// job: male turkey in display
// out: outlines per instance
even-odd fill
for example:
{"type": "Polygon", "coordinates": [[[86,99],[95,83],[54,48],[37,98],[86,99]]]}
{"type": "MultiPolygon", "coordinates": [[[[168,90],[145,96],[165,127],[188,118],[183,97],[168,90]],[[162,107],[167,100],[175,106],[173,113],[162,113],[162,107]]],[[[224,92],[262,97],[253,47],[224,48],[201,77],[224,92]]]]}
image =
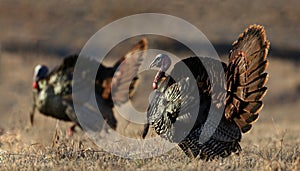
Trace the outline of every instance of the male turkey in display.
{"type": "Polygon", "coordinates": [[[167,55],[159,54],[149,66],[160,68],[153,82],[154,95],[148,108],[147,114],[148,122],[145,126],[142,138],[146,137],[150,124],[158,134],[172,142],[178,143],[179,147],[184,151],[186,155],[192,158],[198,157],[204,160],[210,160],[221,157],[226,157],[233,153],[238,153],[242,150],[239,144],[243,133],[248,132],[251,128],[252,124],[256,121],[263,106],[262,100],[266,93],[267,89],[266,84],[268,75],[265,71],[268,65],[267,56],[270,43],[266,38],[265,30],[262,26],[256,25],[252,25],[239,36],[238,40],[233,43],[229,56],[229,63],[228,65],[214,58],[202,57],[193,57],[187,58],[175,64],[169,76],[165,74],[171,63],[170,59],[167,55]],[[189,70],[190,76],[186,70],[189,70]]]}
{"type": "MultiPolygon", "coordinates": [[[[61,65],[55,68],[48,74],[48,68],[44,65],[37,65],[34,70],[33,91],[33,108],[30,117],[31,124],[33,125],[35,109],[37,108],[41,114],[59,119],[65,121],[70,121],[75,123],[68,129],[68,134],[71,135],[77,125],[81,127],[75,113],[72,96],[72,92],[73,74],[78,55],[70,55],[64,59],[61,65]]],[[[145,51],[148,46],[147,38],[144,38],[133,47],[127,54],[118,61],[117,61],[113,67],[106,67],[94,59],[90,58],[84,58],[87,65],[85,66],[95,65],[99,66],[95,81],[93,83],[95,86],[95,91],[98,107],[107,123],[112,129],[115,129],[117,122],[113,114],[112,109],[114,106],[111,96],[111,89],[120,89],[120,84],[131,85],[126,87],[126,93],[130,92],[128,97],[132,97],[138,82],[138,78],[136,77],[138,69],[142,62],[145,56],[145,51]],[[124,78],[134,78],[132,81],[124,78]],[[126,63],[131,65],[123,65],[122,62],[126,63]],[[112,84],[112,80],[114,80],[115,84],[112,84]],[[129,84],[125,83],[129,82],[129,84]]],[[[117,93],[121,98],[125,93],[117,93]]],[[[89,73],[88,66],[84,72],[89,73]]]]}

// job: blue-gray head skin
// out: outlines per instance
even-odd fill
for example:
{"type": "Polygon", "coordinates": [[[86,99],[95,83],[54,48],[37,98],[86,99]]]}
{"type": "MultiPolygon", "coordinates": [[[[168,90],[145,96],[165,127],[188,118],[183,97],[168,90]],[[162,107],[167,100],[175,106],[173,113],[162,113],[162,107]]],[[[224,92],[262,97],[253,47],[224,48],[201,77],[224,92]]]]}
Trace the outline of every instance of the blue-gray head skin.
{"type": "Polygon", "coordinates": [[[158,54],[155,58],[151,63],[149,67],[150,68],[157,67],[161,69],[161,70],[165,72],[170,66],[171,64],[171,60],[169,56],[165,54],[158,54]]]}
{"type": "Polygon", "coordinates": [[[37,65],[34,69],[33,84],[32,86],[34,90],[35,89],[39,90],[38,81],[45,78],[47,76],[48,72],[48,68],[44,65],[37,65]]]}
{"type": "Polygon", "coordinates": [[[154,60],[153,60],[149,66],[149,68],[157,67],[160,68],[154,79],[152,87],[154,88],[152,89],[157,89],[157,84],[160,79],[166,75],[164,74],[166,70],[168,70],[171,64],[171,60],[169,56],[165,54],[158,54],[154,60]]]}

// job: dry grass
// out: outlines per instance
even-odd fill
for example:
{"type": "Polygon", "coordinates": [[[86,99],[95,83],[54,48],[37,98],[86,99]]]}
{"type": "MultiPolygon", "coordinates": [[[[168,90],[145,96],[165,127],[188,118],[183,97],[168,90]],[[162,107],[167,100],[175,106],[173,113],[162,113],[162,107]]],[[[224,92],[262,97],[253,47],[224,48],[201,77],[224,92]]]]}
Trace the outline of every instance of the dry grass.
{"type": "MultiPolygon", "coordinates": [[[[0,141],[6,150],[0,149],[0,168],[4,170],[29,169],[29,170],[62,169],[67,170],[71,169],[80,170],[97,170],[101,169],[106,170],[121,170],[125,169],[136,170],[138,169],[143,170],[174,170],[172,169],[181,170],[214,170],[218,169],[225,170],[277,170],[299,170],[300,166],[300,141],[299,137],[294,137],[288,131],[279,133],[278,135],[272,135],[272,132],[269,138],[266,133],[258,137],[259,133],[255,136],[247,134],[247,138],[243,140],[243,152],[238,156],[233,155],[225,159],[218,160],[209,162],[205,162],[196,160],[191,160],[184,155],[178,148],[176,148],[158,157],[147,159],[128,159],[113,155],[102,150],[94,145],[84,136],[80,138],[78,137],[71,139],[57,137],[64,137],[64,133],[59,131],[53,140],[53,145],[45,145],[38,143],[27,145],[23,143],[19,134],[6,134],[1,136],[0,141]]],[[[262,125],[261,129],[267,129],[262,125]]]]}
{"type": "MultiPolygon", "coordinates": [[[[300,125],[300,91],[299,42],[300,12],[298,8],[300,2],[295,0],[287,2],[277,0],[263,2],[258,0],[238,2],[234,0],[222,1],[186,1],[182,2],[172,1],[135,1],[135,6],[127,2],[113,2],[109,0],[95,1],[53,1],[49,2],[21,1],[1,1],[0,10],[0,119],[0,170],[127,170],[238,170],[300,170],[300,125]],[[265,106],[258,121],[251,132],[243,136],[241,144],[243,151],[239,156],[231,156],[225,159],[209,162],[190,160],[177,148],[173,149],[167,153],[157,157],[148,159],[136,159],[122,158],[109,153],[94,144],[79,130],[72,138],[68,138],[65,131],[71,123],[58,122],[54,119],[37,114],[34,127],[29,125],[29,113],[31,105],[31,86],[33,67],[39,63],[47,64],[51,68],[60,62],[59,56],[79,51],[90,37],[103,26],[115,20],[128,15],[144,12],[158,12],[177,16],[187,20],[199,28],[215,45],[219,45],[222,53],[246,26],[256,23],[264,25],[271,43],[268,90],[265,102],[265,106]]],[[[128,134],[140,132],[135,125],[124,122],[117,128],[128,134]]],[[[179,51],[173,47],[152,39],[148,42],[156,48],[179,51]]],[[[125,50],[131,45],[124,44],[125,50]]],[[[135,104],[140,107],[140,103],[135,104]]]]}

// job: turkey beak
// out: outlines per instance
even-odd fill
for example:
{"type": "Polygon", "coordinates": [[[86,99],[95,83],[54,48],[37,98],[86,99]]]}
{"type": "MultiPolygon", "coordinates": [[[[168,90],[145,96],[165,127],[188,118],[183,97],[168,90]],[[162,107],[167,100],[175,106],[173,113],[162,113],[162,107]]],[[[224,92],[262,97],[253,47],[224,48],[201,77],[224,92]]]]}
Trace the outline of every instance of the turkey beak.
{"type": "Polygon", "coordinates": [[[149,69],[154,68],[152,67],[157,67],[159,63],[159,60],[154,59],[156,60],[152,61],[150,65],[149,64],[149,69]]]}
{"type": "Polygon", "coordinates": [[[150,69],[156,66],[156,62],[154,61],[149,65],[149,69],[150,69]]]}

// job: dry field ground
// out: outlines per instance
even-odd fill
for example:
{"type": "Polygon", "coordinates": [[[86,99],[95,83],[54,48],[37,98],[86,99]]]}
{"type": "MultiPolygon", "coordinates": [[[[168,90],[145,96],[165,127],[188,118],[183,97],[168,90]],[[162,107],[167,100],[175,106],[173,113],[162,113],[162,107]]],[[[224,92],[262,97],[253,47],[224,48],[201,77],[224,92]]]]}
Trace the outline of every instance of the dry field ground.
{"type": "MultiPolygon", "coordinates": [[[[0,0],[0,150],[0,170],[95,170],[103,169],[114,170],[156,170],[160,169],[169,170],[270,170],[300,170],[300,76],[300,35],[299,31],[300,21],[299,1],[269,1],[263,2],[258,0],[243,2],[231,0],[221,1],[150,1],[113,1],[105,0],[92,2],[78,1],[34,1],[0,0]],[[98,29],[115,20],[128,15],[144,12],[153,12],[164,13],[180,17],[190,22],[199,28],[213,44],[219,54],[225,60],[231,44],[248,25],[255,23],[264,25],[271,44],[269,57],[270,63],[268,70],[270,74],[268,85],[269,90],[265,100],[265,106],[261,113],[260,118],[250,133],[244,135],[241,144],[243,151],[239,156],[231,156],[225,159],[209,162],[190,160],[177,148],[157,157],[148,159],[131,159],[119,157],[106,152],[100,147],[93,144],[83,132],[78,130],[72,138],[66,137],[66,130],[70,124],[37,114],[34,127],[29,124],[29,113],[32,101],[31,86],[33,69],[36,64],[43,63],[53,67],[61,62],[62,57],[68,54],[79,52],[85,43],[98,29]]],[[[150,47],[170,51],[183,57],[187,54],[184,50],[167,39],[150,37],[150,47]]],[[[119,118],[119,131],[128,126],[124,134],[138,134],[141,126],[132,125],[119,118]]],[[[121,45],[112,55],[123,54],[137,39],[121,45]]],[[[138,100],[135,106],[144,109],[146,105],[138,100]]],[[[142,80],[147,83],[152,80],[146,75],[142,80]]],[[[152,88],[141,86],[140,91],[152,88]]]]}

